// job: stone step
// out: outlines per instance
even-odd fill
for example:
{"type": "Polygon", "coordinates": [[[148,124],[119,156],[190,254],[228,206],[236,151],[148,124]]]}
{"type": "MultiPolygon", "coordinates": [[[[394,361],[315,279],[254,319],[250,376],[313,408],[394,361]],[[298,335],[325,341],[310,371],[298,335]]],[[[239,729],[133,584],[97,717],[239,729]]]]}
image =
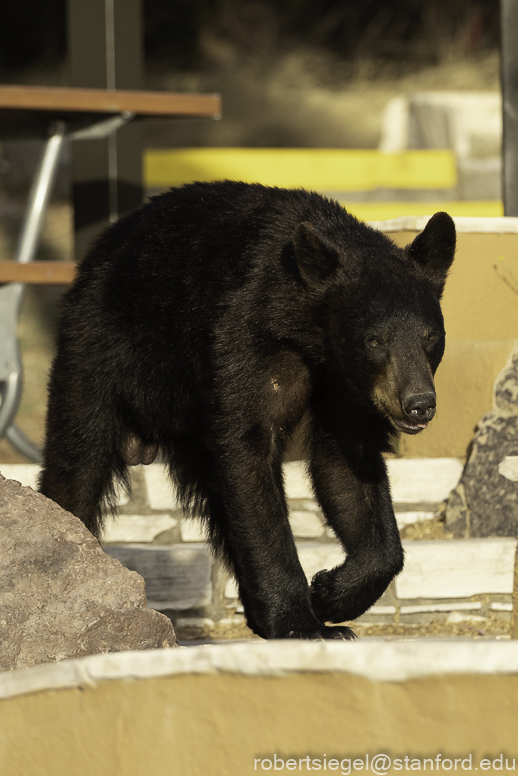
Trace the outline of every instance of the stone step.
{"type": "MultiPolygon", "coordinates": [[[[120,494],[118,517],[108,521],[103,543],[107,552],[141,574],[146,582],[149,606],[189,620],[220,617],[222,611],[242,613],[235,583],[212,559],[201,524],[183,515],[175,498],[164,465],[155,464],[133,470],[134,492],[132,499],[120,494]]],[[[508,617],[510,612],[516,538],[496,537],[487,539],[469,539],[404,542],[406,560],[404,570],[365,617],[379,621],[418,621],[423,617],[447,617],[496,612],[508,617]]],[[[390,459],[387,464],[399,525],[431,517],[435,508],[457,483],[462,471],[462,463],[456,459],[390,459]]],[[[313,497],[303,462],[289,462],[284,467],[291,521],[302,566],[309,580],[320,569],[333,567],[343,561],[344,553],[331,530],[324,525],[319,508],[313,497]]],[[[0,464],[0,473],[35,488],[39,467],[33,464],[0,464]]]]}
{"type": "MultiPolygon", "coordinates": [[[[438,504],[448,497],[449,493],[457,483],[462,472],[463,465],[458,459],[452,458],[404,459],[388,459],[387,465],[393,501],[397,504],[438,504]]],[[[305,463],[301,461],[296,461],[284,464],[284,473],[287,494],[289,498],[313,498],[310,481],[306,473],[305,463]]]]}
{"type": "MultiPolygon", "coordinates": [[[[160,542],[202,542],[206,540],[204,525],[182,514],[164,465],[153,464],[146,467],[134,467],[133,476],[137,498],[132,500],[123,492],[119,492],[117,517],[107,519],[103,536],[104,542],[153,542],[160,536],[160,542]]],[[[387,462],[397,521],[400,529],[407,525],[432,518],[436,509],[457,483],[462,471],[461,461],[453,458],[433,459],[392,459],[387,462]]],[[[290,520],[295,538],[312,540],[320,539],[337,540],[332,530],[325,525],[320,509],[314,498],[304,462],[297,461],[284,464],[284,476],[290,511],[290,520]]],[[[0,464],[0,473],[35,489],[40,468],[37,464],[0,464]]]]}
{"type": "MultiPolygon", "coordinates": [[[[120,543],[167,542],[169,537],[172,541],[191,542],[207,542],[206,526],[201,520],[180,514],[177,518],[166,513],[136,514],[124,514],[106,518],[102,538],[104,544],[120,543]],[[177,527],[176,532],[171,531],[177,527]]],[[[292,532],[295,538],[311,540],[324,538],[332,542],[337,541],[334,531],[326,525],[317,504],[313,502],[305,502],[293,509],[290,504],[289,516],[292,532]]],[[[435,514],[433,510],[396,511],[395,516],[400,530],[417,522],[432,520],[435,514]]]]}
{"type": "MultiPolygon", "coordinates": [[[[404,542],[405,566],[394,585],[371,610],[370,614],[382,616],[388,615],[479,610],[484,606],[495,611],[510,612],[517,539],[508,537],[495,537],[486,539],[404,542]]],[[[212,585],[212,560],[206,545],[193,543],[171,547],[159,547],[140,544],[126,545],[110,545],[105,548],[109,555],[117,558],[127,567],[140,573],[146,581],[149,607],[180,612],[190,609],[210,606],[214,591],[212,585]]],[[[344,561],[344,553],[339,545],[319,542],[304,542],[297,545],[300,561],[309,582],[318,570],[332,568],[344,561]]],[[[229,577],[223,589],[227,607],[232,601],[237,604],[238,591],[234,581],[229,577]]]]}
{"type": "MultiPolygon", "coordinates": [[[[455,458],[424,458],[422,459],[389,459],[387,463],[393,500],[397,504],[437,504],[443,501],[459,480],[463,466],[460,460],[455,458]]],[[[152,510],[166,510],[177,509],[179,505],[174,496],[165,466],[161,464],[154,464],[144,467],[136,467],[142,470],[146,484],[148,503],[152,510]]],[[[284,473],[287,496],[291,499],[313,499],[311,484],[307,476],[305,461],[297,461],[284,464],[284,473]]],[[[21,484],[36,488],[37,480],[40,468],[37,464],[0,464],[0,471],[6,478],[18,480],[21,484]]]]}

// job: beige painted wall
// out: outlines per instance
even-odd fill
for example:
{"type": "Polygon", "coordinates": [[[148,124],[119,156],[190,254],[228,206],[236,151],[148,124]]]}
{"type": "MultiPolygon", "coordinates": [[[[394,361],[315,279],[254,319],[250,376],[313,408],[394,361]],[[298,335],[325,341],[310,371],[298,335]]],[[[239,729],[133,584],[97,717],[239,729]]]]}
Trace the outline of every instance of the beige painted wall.
{"type": "Polygon", "coordinates": [[[4,776],[243,776],[266,772],[254,766],[254,759],[273,757],[349,758],[386,753],[394,757],[472,757],[474,771],[482,758],[503,755],[518,762],[516,723],[518,716],[518,675],[439,675],[404,681],[376,681],[346,673],[303,673],[290,676],[249,677],[235,674],[170,676],[155,679],[106,681],[92,687],[51,690],[0,700],[0,773],[4,776]]]}
{"type": "MultiPolygon", "coordinates": [[[[442,304],[447,336],[445,355],[436,375],[438,402],[437,416],[426,431],[416,436],[401,435],[399,452],[406,457],[464,457],[478,420],[493,407],[493,388],[496,377],[508,361],[518,337],[518,234],[484,234],[459,232],[456,258],[447,282],[442,304]]],[[[417,231],[390,232],[389,237],[402,246],[412,242],[417,231]]],[[[288,461],[303,458],[303,446],[297,438],[288,454],[288,461]]]]}
{"type": "MultiPolygon", "coordinates": [[[[518,335],[518,234],[474,234],[459,232],[456,257],[445,291],[442,304],[447,335],[447,345],[445,355],[436,376],[438,403],[437,416],[426,431],[415,437],[402,435],[400,452],[409,457],[464,456],[476,424],[482,415],[492,409],[492,396],[494,381],[506,364],[518,335]]],[[[416,232],[400,232],[388,235],[400,245],[405,245],[414,239],[416,232]]]]}

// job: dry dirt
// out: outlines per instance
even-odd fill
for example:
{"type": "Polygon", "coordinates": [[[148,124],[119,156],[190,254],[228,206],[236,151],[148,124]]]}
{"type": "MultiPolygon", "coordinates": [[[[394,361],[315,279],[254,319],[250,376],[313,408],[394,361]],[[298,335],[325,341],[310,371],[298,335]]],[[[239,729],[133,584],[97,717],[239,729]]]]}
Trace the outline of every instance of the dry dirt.
{"type": "MultiPolygon", "coordinates": [[[[457,637],[479,639],[510,638],[510,622],[494,614],[489,617],[467,617],[456,623],[438,619],[425,623],[405,623],[405,624],[356,622],[346,623],[352,627],[357,637],[361,639],[370,637],[402,639],[413,638],[448,638],[457,637]]],[[[209,628],[184,628],[175,625],[177,638],[186,643],[190,641],[203,641],[208,643],[229,640],[258,639],[246,625],[242,617],[227,618],[209,628]]]]}

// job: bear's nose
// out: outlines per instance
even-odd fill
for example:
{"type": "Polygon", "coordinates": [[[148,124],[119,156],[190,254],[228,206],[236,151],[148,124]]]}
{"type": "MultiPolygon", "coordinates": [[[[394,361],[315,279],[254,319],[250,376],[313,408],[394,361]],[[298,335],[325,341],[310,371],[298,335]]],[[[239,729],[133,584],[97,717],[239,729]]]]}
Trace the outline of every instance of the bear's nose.
{"type": "Polygon", "coordinates": [[[412,420],[416,422],[428,422],[434,417],[436,410],[436,397],[434,393],[427,393],[410,395],[406,400],[403,408],[407,416],[412,420]]]}

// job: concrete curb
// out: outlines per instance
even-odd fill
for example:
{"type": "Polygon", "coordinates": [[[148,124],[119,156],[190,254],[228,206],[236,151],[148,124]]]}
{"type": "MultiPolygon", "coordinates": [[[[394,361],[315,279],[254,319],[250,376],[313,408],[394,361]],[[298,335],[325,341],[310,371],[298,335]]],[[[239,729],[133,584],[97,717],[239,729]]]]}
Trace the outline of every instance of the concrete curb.
{"type": "Polygon", "coordinates": [[[135,680],[177,675],[228,673],[259,677],[268,677],[304,673],[351,673],[373,681],[398,682],[419,677],[454,674],[490,675],[518,674],[518,642],[500,641],[476,642],[465,640],[430,639],[425,641],[391,641],[377,640],[357,642],[253,641],[246,643],[221,644],[166,650],[134,651],[96,655],[0,674],[0,699],[52,689],[89,686],[94,688],[100,681],[135,680]]]}

